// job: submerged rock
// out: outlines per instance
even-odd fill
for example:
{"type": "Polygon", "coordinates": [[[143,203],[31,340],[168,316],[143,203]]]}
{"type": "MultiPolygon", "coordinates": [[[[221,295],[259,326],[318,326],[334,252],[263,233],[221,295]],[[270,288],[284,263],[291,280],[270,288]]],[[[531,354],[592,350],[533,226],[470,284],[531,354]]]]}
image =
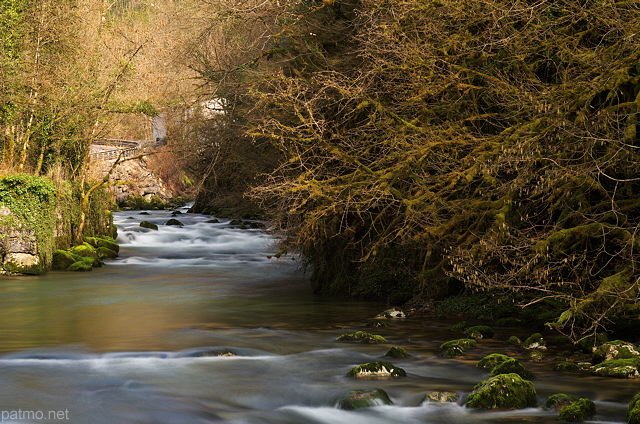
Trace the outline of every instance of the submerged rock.
{"type": "Polygon", "coordinates": [[[467,321],[462,321],[456,324],[451,327],[451,331],[458,332],[463,332],[468,328],[468,324],[467,321]]]}
{"type": "Polygon", "coordinates": [[[535,351],[532,351],[527,355],[526,360],[536,362],[542,361],[544,358],[544,354],[541,352],[537,350],[533,350],[535,351]]]}
{"type": "Polygon", "coordinates": [[[353,368],[347,372],[347,376],[359,378],[376,377],[380,377],[384,378],[389,377],[397,377],[406,376],[406,372],[401,368],[394,365],[388,362],[374,362],[362,364],[353,368]]]}
{"type": "Polygon", "coordinates": [[[395,307],[393,308],[388,309],[376,317],[377,318],[406,318],[406,314],[402,309],[395,307]]]}
{"type": "Polygon", "coordinates": [[[546,342],[540,333],[534,333],[523,342],[522,345],[523,348],[529,350],[535,349],[539,349],[543,350],[546,349],[546,342]]]}
{"type": "Polygon", "coordinates": [[[520,346],[522,345],[522,341],[516,336],[510,336],[505,342],[505,344],[513,346],[520,346]]]}
{"type": "Polygon", "coordinates": [[[466,406],[470,408],[481,409],[519,409],[536,406],[536,392],[532,383],[523,379],[517,374],[511,374],[502,374],[492,377],[485,381],[479,383],[469,395],[467,401],[466,406]]]}
{"type": "Polygon", "coordinates": [[[446,342],[440,345],[440,350],[443,356],[450,358],[463,355],[466,350],[474,348],[477,344],[476,340],[472,339],[468,339],[457,339],[446,342]]]}
{"type": "Polygon", "coordinates": [[[385,405],[391,405],[393,404],[388,395],[384,390],[375,388],[377,389],[355,390],[351,391],[344,397],[338,400],[336,406],[340,409],[348,410],[385,405]]]}
{"type": "Polygon", "coordinates": [[[592,367],[592,374],[603,377],[622,378],[636,378],[640,377],[640,358],[632,358],[628,359],[615,359],[603,362],[592,367]]]}
{"type": "Polygon", "coordinates": [[[353,333],[347,333],[343,334],[336,339],[338,341],[358,341],[362,343],[375,344],[383,343],[387,343],[387,340],[383,337],[379,335],[374,335],[367,332],[361,331],[353,333]]]}
{"type": "Polygon", "coordinates": [[[592,418],[595,414],[595,404],[590,399],[582,398],[564,407],[560,411],[558,416],[559,420],[569,422],[581,422],[592,418]]]}
{"type": "Polygon", "coordinates": [[[426,392],[423,402],[435,402],[439,403],[456,402],[458,401],[459,397],[458,393],[454,392],[446,391],[432,391],[427,393],[426,392]]]}
{"type": "Polygon", "coordinates": [[[171,218],[173,219],[169,219],[164,225],[171,226],[176,226],[183,227],[184,225],[181,221],[171,218]]]}
{"type": "Polygon", "coordinates": [[[543,406],[544,410],[554,410],[558,411],[562,408],[567,406],[577,401],[579,399],[574,396],[562,393],[558,393],[550,396],[545,402],[543,406]]]}
{"type": "Polygon", "coordinates": [[[602,344],[595,349],[593,353],[591,362],[595,365],[605,361],[616,359],[628,359],[640,357],[640,352],[634,344],[620,340],[608,342],[602,344]]]}
{"type": "Polygon", "coordinates": [[[566,362],[561,362],[555,365],[553,369],[555,371],[563,372],[564,371],[576,371],[581,369],[580,365],[576,364],[577,363],[568,362],[564,361],[566,362]]]}
{"type": "Polygon", "coordinates": [[[385,320],[381,319],[374,319],[367,322],[366,327],[371,327],[375,328],[388,327],[389,325],[385,320]]]}

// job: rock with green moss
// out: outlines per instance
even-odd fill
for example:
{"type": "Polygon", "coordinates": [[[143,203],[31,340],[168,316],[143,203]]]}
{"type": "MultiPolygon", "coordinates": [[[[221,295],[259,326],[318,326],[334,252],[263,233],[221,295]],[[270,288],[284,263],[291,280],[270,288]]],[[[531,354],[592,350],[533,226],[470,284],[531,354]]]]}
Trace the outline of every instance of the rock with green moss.
{"type": "Polygon", "coordinates": [[[546,410],[554,410],[558,411],[563,408],[577,401],[578,401],[578,397],[562,393],[558,393],[553,395],[549,396],[542,407],[546,410]]]}
{"type": "Polygon", "coordinates": [[[69,271],[77,271],[81,272],[92,271],[93,267],[93,264],[83,260],[80,260],[70,265],[67,269],[69,271]]]}
{"type": "Polygon", "coordinates": [[[592,364],[596,365],[602,362],[614,359],[623,359],[640,358],[640,351],[634,344],[620,340],[608,342],[602,344],[595,349],[592,355],[592,364]]]}
{"type": "Polygon", "coordinates": [[[56,250],[53,255],[52,262],[52,270],[67,270],[71,264],[79,261],[80,257],[66,250],[56,250]]]}
{"type": "Polygon", "coordinates": [[[389,326],[388,322],[382,319],[374,319],[369,321],[368,321],[366,325],[367,327],[378,328],[387,327],[389,326]]]}
{"type": "Polygon", "coordinates": [[[512,346],[521,346],[522,344],[522,343],[521,339],[516,336],[510,336],[505,342],[505,344],[512,346]]]}
{"type": "Polygon", "coordinates": [[[640,424],[640,393],[637,393],[632,399],[629,404],[627,412],[626,421],[629,424],[640,424]]]}
{"type": "Polygon", "coordinates": [[[479,409],[519,409],[536,406],[536,392],[532,383],[523,379],[518,374],[500,374],[478,384],[468,396],[466,406],[470,408],[479,409]]]}
{"type": "Polygon", "coordinates": [[[564,407],[560,411],[558,417],[559,420],[569,422],[581,422],[590,419],[594,416],[596,411],[595,404],[590,399],[582,398],[564,407]]]}
{"type": "Polygon", "coordinates": [[[544,359],[544,355],[541,351],[536,350],[529,352],[527,355],[526,360],[536,362],[542,361],[544,359]]]}
{"type": "Polygon", "coordinates": [[[423,399],[422,403],[428,402],[442,403],[446,403],[457,402],[459,398],[458,393],[449,391],[431,391],[426,393],[423,399]]]}
{"type": "Polygon", "coordinates": [[[97,236],[93,237],[89,237],[85,238],[85,242],[86,242],[92,246],[97,249],[101,248],[106,248],[118,253],[120,248],[117,242],[113,238],[105,236],[97,236]]]}
{"type": "Polygon", "coordinates": [[[502,374],[509,374],[514,373],[524,378],[532,377],[532,373],[526,369],[517,359],[513,358],[509,358],[502,362],[498,363],[495,367],[491,369],[490,374],[492,376],[496,376],[502,374]]]}
{"type": "Polygon", "coordinates": [[[468,324],[467,321],[462,321],[456,324],[451,327],[451,330],[455,332],[463,332],[468,328],[468,324]]]}
{"type": "Polygon", "coordinates": [[[552,368],[554,369],[552,370],[561,372],[570,371],[576,371],[581,369],[581,368],[578,364],[571,362],[564,361],[557,364],[552,368]]]}
{"type": "Polygon", "coordinates": [[[82,257],[97,257],[97,253],[95,248],[91,245],[90,244],[86,242],[82,244],[77,246],[72,247],[70,250],[73,254],[82,257]]]}
{"type": "Polygon", "coordinates": [[[148,221],[142,221],[139,225],[140,227],[149,229],[154,230],[158,230],[158,226],[148,221]]]}
{"type": "Polygon", "coordinates": [[[395,347],[392,347],[386,352],[384,356],[386,357],[395,358],[405,358],[410,357],[408,353],[405,349],[398,347],[393,346],[395,347]]]}
{"type": "Polygon", "coordinates": [[[478,326],[472,326],[465,330],[465,334],[470,338],[477,339],[489,338],[493,338],[495,334],[493,329],[488,326],[480,325],[478,326]]]}
{"type": "Polygon", "coordinates": [[[401,368],[394,365],[388,362],[374,362],[362,364],[353,368],[347,372],[347,376],[359,378],[385,378],[406,376],[406,372],[401,368]]]}
{"type": "Polygon", "coordinates": [[[546,342],[540,333],[534,333],[523,342],[521,346],[525,349],[530,350],[534,349],[538,349],[542,350],[546,349],[546,342]]]}
{"type": "Polygon", "coordinates": [[[470,349],[475,348],[477,343],[475,339],[462,338],[464,339],[457,339],[445,342],[441,344],[439,350],[443,356],[451,358],[463,355],[466,350],[470,349]]]}
{"type": "Polygon", "coordinates": [[[628,359],[615,359],[603,362],[592,367],[592,374],[603,377],[622,378],[636,378],[640,377],[640,358],[632,358],[628,359]]]}
{"type": "Polygon", "coordinates": [[[104,247],[98,247],[96,250],[99,259],[113,259],[117,257],[118,257],[118,253],[108,248],[104,247]]]}
{"type": "Polygon", "coordinates": [[[12,252],[6,254],[4,257],[4,261],[3,265],[5,270],[9,273],[31,275],[38,275],[42,273],[44,269],[40,256],[28,253],[16,253],[12,252]]]}
{"type": "Polygon", "coordinates": [[[355,341],[363,343],[372,344],[387,343],[387,340],[383,337],[379,335],[374,335],[367,332],[362,331],[358,331],[354,333],[347,333],[343,334],[336,339],[338,341],[355,341]]]}
{"type": "Polygon", "coordinates": [[[491,370],[499,364],[508,360],[511,359],[509,356],[503,354],[493,353],[486,356],[479,361],[476,366],[480,368],[491,370]]]}
{"type": "Polygon", "coordinates": [[[338,409],[349,410],[386,405],[393,405],[393,404],[388,395],[384,390],[377,388],[373,389],[351,391],[346,395],[337,401],[336,405],[338,409]]]}
{"type": "Polygon", "coordinates": [[[169,219],[164,225],[171,226],[176,226],[183,227],[184,225],[182,222],[176,219],[172,218],[173,219],[169,219]]]}

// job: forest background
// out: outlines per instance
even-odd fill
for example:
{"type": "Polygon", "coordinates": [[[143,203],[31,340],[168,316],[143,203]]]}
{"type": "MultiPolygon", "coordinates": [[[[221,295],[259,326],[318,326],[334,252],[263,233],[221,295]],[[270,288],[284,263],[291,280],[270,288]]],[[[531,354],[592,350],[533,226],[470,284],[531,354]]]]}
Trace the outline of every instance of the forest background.
{"type": "Polygon", "coordinates": [[[87,150],[97,136],[134,131],[151,117],[164,112],[169,128],[169,142],[162,161],[169,170],[181,169],[197,182],[196,211],[267,216],[289,235],[282,252],[300,252],[309,266],[316,293],[385,298],[391,303],[438,301],[464,292],[493,304],[494,318],[512,315],[522,307],[544,317],[550,326],[576,340],[598,331],[637,327],[639,290],[640,150],[637,109],[640,104],[640,2],[628,0],[535,1],[371,0],[195,0],[182,2],[135,0],[5,0],[0,18],[2,88],[0,110],[3,173],[24,172],[66,180],[80,180],[83,196],[88,192],[87,150]]]}

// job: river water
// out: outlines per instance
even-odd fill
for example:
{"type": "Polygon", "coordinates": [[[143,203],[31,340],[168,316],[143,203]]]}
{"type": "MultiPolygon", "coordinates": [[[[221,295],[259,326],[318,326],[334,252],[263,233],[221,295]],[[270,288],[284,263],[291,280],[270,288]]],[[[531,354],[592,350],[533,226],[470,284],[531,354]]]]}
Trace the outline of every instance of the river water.
{"type": "MultiPolygon", "coordinates": [[[[501,328],[496,339],[484,341],[464,359],[443,359],[436,354],[439,343],[458,336],[448,329],[456,321],[415,318],[392,320],[389,327],[375,330],[391,342],[385,345],[365,345],[335,342],[340,333],[364,330],[366,321],[386,308],[382,303],[338,300],[314,296],[296,259],[267,257],[276,251],[275,237],[265,230],[233,228],[227,221],[207,222],[211,217],[192,214],[177,215],[184,227],[165,226],[171,212],[150,210],[146,216],[137,211],[115,213],[115,221],[119,227],[120,257],[89,273],[52,272],[42,277],[5,277],[0,286],[0,421],[13,423],[144,424],[196,424],[205,423],[262,424],[504,423],[521,422],[555,423],[555,414],[538,408],[492,412],[467,410],[461,402],[446,404],[422,404],[422,396],[432,390],[456,391],[464,398],[477,382],[487,378],[487,372],[476,368],[475,363],[488,352],[502,352],[523,358],[524,353],[510,350],[500,341],[513,334],[526,338],[528,329],[501,328]],[[408,377],[391,380],[355,380],[344,375],[354,365],[381,360],[391,345],[405,347],[413,357],[391,361],[407,370],[408,377]],[[346,411],[335,408],[336,400],[350,390],[378,387],[387,391],[395,405],[346,411]],[[159,224],[160,231],[142,229],[139,224],[143,219],[159,224]],[[235,354],[231,356],[211,356],[211,352],[235,354]]],[[[552,372],[550,361],[524,364],[537,375],[533,380],[541,404],[550,393],[565,392],[594,400],[598,410],[593,422],[623,423],[629,399],[640,390],[639,381],[606,379],[581,374],[552,372]]]]}

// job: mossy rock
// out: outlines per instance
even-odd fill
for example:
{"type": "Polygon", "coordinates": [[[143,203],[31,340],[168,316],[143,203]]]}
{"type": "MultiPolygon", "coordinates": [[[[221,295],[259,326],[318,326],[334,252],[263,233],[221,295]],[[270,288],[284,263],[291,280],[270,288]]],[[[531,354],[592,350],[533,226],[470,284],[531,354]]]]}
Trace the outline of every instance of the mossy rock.
{"type": "Polygon", "coordinates": [[[523,342],[521,346],[525,349],[529,350],[536,349],[546,349],[546,342],[540,333],[534,333],[523,342]]]}
{"type": "Polygon", "coordinates": [[[367,322],[366,327],[379,328],[383,327],[387,327],[390,325],[385,320],[381,319],[374,319],[367,322]]]}
{"type": "Polygon", "coordinates": [[[118,257],[118,253],[108,248],[104,247],[98,247],[96,250],[99,259],[113,259],[117,257],[118,257]]]}
{"type": "Polygon", "coordinates": [[[53,255],[52,262],[52,270],[66,270],[74,263],[79,261],[81,257],[72,253],[72,252],[65,250],[56,250],[53,255]]]}
{"type": "Polygon", "coordinates": [[[376,317],[377,318],[406,318],[406,314],[402,309],[397,307],[393,307],[393,308],[388,309],[376,317]]]}
{"type": "Polygon", "coordinates": [[[559,393],[549,396],[542,407],[546,410],[554,410],[558,411],[562,408],[567,406],[577,401],[578,401],[578,397],[562,393],[559,393]]]}
{"type": "Polygon", "coordinates": [[[358,390],[350,391],[347,395],[337,401],[336,405],[338,409],[349,410],[386,405],[393,405],[393,403],[386,392],[382,389],[374,388],[376,389],[358,390]]]}
{"type": "Polygon", "coordinates": [[[5,270],[11,273],[30,275],[38,275],[44,273],[44,267],[39,255],[34,255],[26,253],[18,253],[10,252],[5,255],[3,265],[5,270]]]}
{"type": "Polygon", "coordinates": [[[392,377],[399,377],[406,376],[406,372],[401,368],[394,365],[388,362],[374,362],[362,364],[353,368],[346,373],[348,377],[364,378],[371,377],[385,378],[392,377]]]}
{"type": "Polygon", "coordinates": [[[443,356],[450,358],[460,356],[464,354],[466,350],[471,349],[476,347],[477,343],[475,339],[470,339],[464,338],[462,339],[457,339],[446,342],[440,345],[440,351],[443,356]]]}
{"type": "Polygon", "coordinates": [[[494,368],[499,364],[508,360],[511,359],[509,356],[502,354],[494,353],[486,356],[479,361],[476,366],[479,368],[487,369],[490,370],[494,368]]]}
{"type": "Polygon", "coordinates": [[[140,215],[150,215],[150,213],[145,211],[143,211],[138,214],[140,215]]]}
{"type": "Polygon", "coordinates": [[[67,269],[69,271],[76,271],[83,272],[92,271],[93,268],[93,264],[83,260],[80,260],[70,265],[67,269]]]}
{"type": "Polygon", "coordinates": [[[343,334],[336,339],[338,341],[357,341],[362,343],[373,344],[387,343],[387,340],[383,337],[379,335],[374,335],[367,332],[361,331],[353,333],[347,333],[343,334]]]}
{"type": "Polygon", "coordinates": [[[629,424],[640,424],[640,393],[637,393],[632,399],[629,404],[627,412],[626,421],[629,424]]]}
{"type": "Polygon", "coordinates": [[[518,347],[522,345],[522,343],[521,339],[516,336],[510,336],[505,342],[505,344],[513,346],[518,346],[518,347]]]}
{"type": "Polygon", "coordinates": [[[229,225],[238,226],[243,225],[243,222],[240,220],[234,219],[229,222],[229,225]]]}
{"type": "Polygon", "coordinates": [[[536,362],[542,361],[544,358],[544,354],[538,350],[534,350],[534,351],[529,352],[526,358],[526,360],[536,362]]]}
{"type": "Polygon", "coordinates": [[[617,359],[606,361],[592,367],[592,374],[603,377],[622,378],[636,378],[640,377],[640,358],[633,358],[629,359],[617,359]]]}
{"type": "Polygon", "coordinates": [[[97,249],[101,247],[106,248],[118,253],[120,248],[117,242],[112,238],[104,236],[98,236],[94,237],[89,237],[85,238],[85,242],[97,249]]]}
{"type": "Polygon", "coordinates": [[[469,328],[464,333],[469,337],[474,339],[493,338],[495,334],[493,329],[488,326],[481,325],[477,326],[473,326],[469,328]]]}
{"type": "Polygon", "coordinates": [[[402,348],[398,347],[392,347],[385,353],[384,357],[397,358],[406,358],[410,356],[406,350],[402,348]]]}
{"type": "Polygon", "coordinates": [[[517,374],[500,374],[478,384],[468,396],[466,406],[470,408],[481,409],[519,409],[536,406],[536,392],[532,383],[523,379],[517,374]]]}
{"type": "Polygon", "coordinates": [[[155,230],[158,230],[158,226],[148,221],[142,221],[139,225],[144,228],[155,230]]]}
{"type": "Polygon", "coordinates": [[[171,226],[176,226],[183,227],[184,225],[181,221],[171,218],[173,219],[169,219],[164,225],[171,226]]]}
{"type": "Polygon", "coordinates": [[[569,422],[581,422],[592,418],[596,413],[595,404],[590,399],[582,398],[563,408],[559,411],[558,420],[569,422]]]}
{"type": "Polygon", "coordinates": [[[623,359],[640,358],[640,352],[634,344],[620,340],[608,342],[602,344],[593,351],[591,363],[595,365],[605,361],[617,359],[623,359]]]}
{"type": "Polygon", "coordinates": [[[221,222],[219,220],[214,218],[214,219],[207,220],[206,223],[217,223],[221,222]]]}
{"type": "Polygon", "coordinates": [[[427,393],[426,393],[423,399],[422,403],[428,402],[443,403],[450,403],[459,401],[459,396],[457,392],[443,391],[432,391],[427,393]]]}
{"type": "Polygon", "coordinates": [[[451,331],[458,332],[463,332],[468,328],[468,324],[467,321],[462,321],[456,324],[451,327],[451,331]]]}
{"type": "Polygon", "coordinates": [[[74,254],[81,257],[97,257],[97,253],[95,248],[90,244],[86,242],[82,244],[71,248],[70,251],[74,254]]]}
{"type": "Polygon", "coordinates": [[[504,361],[499,363],[491,370],[490,375],[495,376],[502,374],[509,374],[513,373],[517,374],[521,377],[525,378],[532,377],[532,373],[525,368],[517,359],[513,358],[509,358],[504,361]]]}
{"type": "Polygon", "coordinates": [[[561,362],[555,365],[553,368],[554,371],[564,372],[569,371],[576,371],[581,369],[581,368],[578,364],[570,362],[561,362]]]}

